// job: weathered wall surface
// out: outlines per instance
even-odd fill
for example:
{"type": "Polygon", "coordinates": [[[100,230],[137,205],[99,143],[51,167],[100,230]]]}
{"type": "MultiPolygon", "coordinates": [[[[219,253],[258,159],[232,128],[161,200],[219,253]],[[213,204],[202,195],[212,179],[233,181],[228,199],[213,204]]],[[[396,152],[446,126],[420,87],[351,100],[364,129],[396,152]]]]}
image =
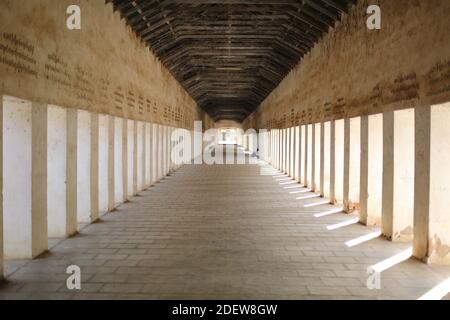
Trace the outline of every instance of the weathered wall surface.
{"type": "Polygon", "coordinates": [[[118,13],[113,13],[112,5],[106,5],[104,0],[41,0],[37,1],[23,0],[0,0],[0,93],[38,102],[73,108],[77,108],[139,120],[143,120],[180,127],[193,128],[193,120],[203,120],[205,127],[212,126],[212,121],[197,105],[143,43],[139,41],[130,28],[126,26],[118,13]],[[68,30],[66,26],[66,8],[73,3],[81,7],[81,30],[68,30]]]}
{"type": "Polygon", "coordinates": [[[262,128],[277,128],[321,121],[365,114],[377,113],[390,108],[398,109],[415,106],[419,104],[440,103],[450,100],[450,0],[429,0],[425,1],[413,0],[380,0],[374,1],[360,0],[338,24],[313,49],[282,82],[244,123],[245,127],[262,128]],[[366,9],[371,4],[378,4],[382,11],[382,30],[368,30],[366,26],[366,9]]]}

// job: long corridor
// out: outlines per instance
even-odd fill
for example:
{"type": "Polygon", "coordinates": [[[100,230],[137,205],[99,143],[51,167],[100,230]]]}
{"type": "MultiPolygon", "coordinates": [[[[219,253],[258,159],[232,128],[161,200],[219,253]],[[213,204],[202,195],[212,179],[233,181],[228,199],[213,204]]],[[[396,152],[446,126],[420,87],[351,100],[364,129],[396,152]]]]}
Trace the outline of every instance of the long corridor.
{"type": "Polygon", "coordinates": [[[449,268],[423,264],[409,257],[410,244],[390,242],[379,237],[377,231],[357,223],[357,215],[340,213],[340,208],[328,204],[291,179],[260,162],[252,165],[185,165],[174,173],[111,213],[102,216],[99,222],[81,227],[78,235],[55,243],[49,252],[35,260],[23,262],[17,261],[6,261],[7,282],[0,286],[0,299],[209,299],[418,299],[450,276],[449,268]],[[68,291],[66,284],[66,268],[71,265],[80,266],[82,275],[81,290],[68,291]],[[381,272],[380,282],[381,288],[369,290],[367,284],[367,268],[373,265],[381,272]]]}

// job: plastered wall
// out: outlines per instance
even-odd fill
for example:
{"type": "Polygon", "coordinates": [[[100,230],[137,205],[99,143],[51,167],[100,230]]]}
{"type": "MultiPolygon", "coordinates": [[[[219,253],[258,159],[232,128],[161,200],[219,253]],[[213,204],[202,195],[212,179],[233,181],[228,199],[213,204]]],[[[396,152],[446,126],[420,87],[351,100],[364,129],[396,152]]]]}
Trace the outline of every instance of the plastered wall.
{"type": "Polygon", "coordinates": [[[359,0],[342,19],[300,62],[245,122],[243,127],[264,128],[281,128],[295,125],[360,115],[377,113],[391,109],[411,108],[419,104],[428,104],[441,103],[450,100],[450,0],[429,0],[425,1],[413,0],[359,0]],[[382,30],[368,30],[366,26],[367,15],[366,10],[370,4],[378,4],[382,12],[382,30]]]}
{"type": "Polygon", "coordinates": [[[41,0],[37,1],[23,0],[0,0],[0,94],[15,96],[24,99],[71,108],[78,108],[137,120],[141,120],[180,127],[193,128],[193,120],[203,120],[205,128],[213,126],[213,122],[198,106],[141,41],[134,34],[120,17],[119,13],[114,13],[111,5],[102,0],[41,0]],[[68,6],[76,4],[81,8],[81,30],[68,30],[66,26],[67,15],[66,10],[68,6]]]}

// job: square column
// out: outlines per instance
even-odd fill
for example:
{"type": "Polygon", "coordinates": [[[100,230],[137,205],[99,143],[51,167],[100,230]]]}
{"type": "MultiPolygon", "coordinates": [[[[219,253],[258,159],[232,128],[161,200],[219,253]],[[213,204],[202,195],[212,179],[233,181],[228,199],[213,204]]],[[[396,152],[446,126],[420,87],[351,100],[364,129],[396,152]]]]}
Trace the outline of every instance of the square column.
{"type": "Polygon", "coordinates": [[[129,184],[129,158],[128,143],[129,137],[128,139],[129,134],[128,123],[129,123],[127,119],[123,118],[122,121],[122,183],[123,197],[123,201],[126,202],[129,198],[128,194],[129,184]]]}
{"type": "Polygon", "coordinates": [[[277,150],[278,146],[277,131],[278,130],[274,129],[272,134],[273,138],[273,143],[272,147],[273,151],[272,160],[273,163],[275,168],[277,168],[278,164],[278,154],[277,150]]]}
{"type": "Polygon", "coordinates": [[[51,238],[64,238],[69,236],[76,232],[77,213],[76,202],[76,198],[73,194],[69,194],[68,189],[76,190],[77,178],[75,172],[69,172],[68,167],[69,162],[72,162],[71,169],[76,169],[76,155],[72,152],[68,153],[68,146],[76,147],[77,139],[76,128],[76,110],[69,110],[55,106],[48,106],[48,133],[47,137],[48,149],[47,148],[48,174],[47,179],[48,195],[47,204],[48,236],[51,238]],[[75,119],[75,124],[69,124],[68,122],[68,111],[75,119]],[[71,125],[71,132],[67,129],[71,125]]]}
{"type": "Polygon", "coordinates": [[[383,178],[382,201],[382,232],[385,236],[393,241],[411,241],[413,232],[414,198],[414,109],[408,109],[406,110],[388,111],[383,114],[383,178]]]}
{"type": "Polygon", "coordinates": [[[332,203],[338,203],[342,204],[343,202],[344,170],[344,121],[345,120],[342,119],[334,121],[334,169],[334,196],[331,200],[332,203]]]}
{"type": "Polygon", "coordinates": [[[135,122],[132,120],[127,120],[127,127],[126,125],[127,132],[127,144],[126,148],[124,148],[127,159],[126,162],[127,162],[126,175],[127,187],[126,191],[127,195],[127,199],[135,195],[136,186],[135,185],[135,171],[134,173],[135,165],[135,122]]]}
{"type": "Polygon", "coordinates": [[[173,165],[171,157],[172,144],[171,137],[172,132],[173,128],[170,126],[168,127],[167,138],[167,173],[170,174],[172,173],[173,169],[172,165],[173,165]]]}
{"type": "Polygon", "coordinates": [[[98,182],[98,209],[97,214],[92,216],[92,221],[96,221],[99,217],[99,213],[104,213],[108,212],[108,205],[109,201],[108,197],[109,187],[108,185],[109,181],[109,175],[108,177],[109,169],[109,157],[109,115],[99,115],[98,118],[98,172],[97,176],[98,182]]]}
{"type": "Polygon", "coordinates": [[[284,163],[283,161],[284,174],[285,172],[288,176],[288,165],[289,153],[288,155],[289,149],[289,140],[288,142],[289,136],[288,129],[283,129],[284,138],[283,151],[284,163]]]}
{"type": "Polygon", "coordinates": [[[80,218],[80,222],[85,222],[90,223],[95,221],[99,216],[100,204],[99,206],[100,196],[99,184],[100,182],[100,162],[99,158],[100,140],[100,125],[99,114],[95,113],[91,113],[90,131],[91,133],[90,145],[91,149],[90,154],[90,160],[88,157],[87,162],[91,161],[90,162],[90,178],[91,196],[90,194],[91,203],[90,216],[82,220],[80,218]]]}
{"type": "Polygon", "coordinates": [[[343,200],[345,212],[349,213],[359,209],[359,205],[360,171],[360,156],[361,144],[360,140],[361,134],[360,130],[361,124],[360,117],[350,118],[345,119],[344,130],[344,200],[343,200]]]}
{"type": "Polygon", "coordinates": [[[88,111],[78,110],[77,135],[77,222],[92,223],[91,214],[91,136],[91,115],[88,111]]]}
{"type": "Polygon", "coordinates": [[[145,123],[145,158],[145,162],[144,160],[145,166],[145,184],[147,187],[151,186],[153,178],[152,171],[152,150],[153,146],[152,135],[152,124],[150,123],[145,123]]]}
{"type": "Polygon", "coordinates": [[[167,176],[169,173],[169,158],[168,154],[169,150],[169,128],[168,126],[164,126],[164,176],[167,176]]]}
{"type": "Polygon", "coordinates": [[[114,121],[114,177],[114,207],[120,204],[126,200],[124,189],[123,170],[126,166],[124,164],[123,148],[124,124],[124,119],[115,116],[114,121]]]}
{"type": "Polygon", "coordinates": [[[156,146],[157,148],[156,141],[156,125],[152,123],[150,123],[150,141],[151,145],[150,152],[150,181],[150,186],[152,186],[155,182],[157,177],[156,164],[156,157],[157,153],[156,146]]]}
{"type": "Polygon", "coordinates": [[[121,166],[116,161],[115,152],[115,118],[112,116],[108,116],[108,211],[110,212],[114,210],[115,206],[115,165],[117,163],[119,167],[121,166]]]}
{"type": "Polygon", "coordinates": [[[161,174],[160,179],[164,178],[166,174],[166,128],[165,126],[161,125],[160,128],[160,133],[161,133],[160,137],[161,141],[160,150],[161,151],[160,156],[161,164],[160,162],[161,170],[161,174]]]}
{"type": "Polygon", "coordinates": [[[287,128],[285,129],[286,133],[285,152],[286,159],[285,162],[286,172],[288,176],[291,176],[290,166],[291,148],[291,133],[290,128],[287,128]]]}
{"type": "Polygon", "coordinates": [[[289,130],[291,130],[290,152],[290,168],[291,176],[295,181],[297,176],[296,171],[296,129],[297,128],[293,127],[289,130]]]}
{"type": "Polygon", "coordinates": [[[39,104],[11,97],[3,97],[3,204],[3,247],[5,259],[29,259],[37,257],[48,249],[47,204],[47,105],[39,104]]]}
{"type": "Polygon", "coordinates": [[[316,136],[315,124],[311,124],[311,135],[309,135],[310,139],[309,138],[310,154],[310,166],[311,170],[310,175],[310,184],[312,191],[316,191],[316,150],[315,146],[316,136]]]}
{"type": "Polygon", "coordinates": [[[313,147],[314,153],[314,189],[317,193],[321,191],[321,124],[317,123],[313,125],[314,127],[314,143],[313,147]]]}
{"type": "Polygon", "coordinates": [[[283,172],[283,136],[282,132],[283,133],[282,129],[278,129],[278,163],[279,171],[282,172],[283,172]]]}
{"type": "Polygon", "coordinates": [[[301,127],[297,126],[294,128],[293,135],[293,146],[294,144],[293,152],[294,150],[293,159],[293,171],[294,175],[293,179],[300,183],[300,132],[300,128],[301,127]]]}
{"type": "Polygon", "coordinates": [[[172,162],[171,155],[172,143],[171,138],[172,128],[173,127],[169,126],[167,128],[167,152],[166,150],[167,158],[167,173],[168,175],[172,173],[172,162]]]}
{"type": "Polygon", "coordinates": [[[156,173],[157,171],[156,180],[158,181],[162,178],[163,174],[162,163],[163,156],[162,155],[163,147],[162,149],[163,144],[162,127],[161,125],[157,124],[156,125],[156,134],[155,138],[157,150],[156,165],[156,173]]]}
{"type": "Polygon", "coordinates": [[[136,178],[137,187],[136,191],[138,192],[144,189],[145,181],[145,131],[144,133],[145,128],[144,123],[140,121],[136,121],[136,178]]]}
{"type": "Polygon", "coordinates": [[[300,169],[301,177],[301,184],[303,184],[306,188],[307,184],[307,161],[308,157],[307,140],[307,136],[308,134],[306,125],[302,125],[301,128],[301,135],[300,139],[301,143],[301,171],[300,169]]]}
{"type": "Polygon", "coordinates": [[[274,136],[275,142],[275,169],[280,169],[280,137],[279,130],[277,129],[275,129],[275,138],[274,136]]]}
{"type": "Polygon", "coordinates": [[[163,127],[163,144],[164,142],[163,149],[163,178],[167,176],[169,171],[169,161],[168,157],[169,139],[169,127],[165,125],[163,127]]]}
{"type": "Polygon", "coordinates": [[[383,161],[383,121],[381,113],[375,115],[365,116],[361,117],[361,134],[360,189],[360,223],[370,226],[381,226],[381,220],[382,189],[383,161]]]}
{"type": "Polygon", "coordinates": [[[278,168],[280,172],[283,172],[283,140],[282,129],[279,129],[278,132],[278,168]]]}
{"type": "Polygon", "coordinates": [[[175,164],[173,160],[172,162],[172,151],[174,144],[174,143],[172,140],[172,135],[174,131],[174,127],[169,127],[169,133],[168,138],[169,146],[168,151],[169,169],[169,173],[173,173],[175,170],[175,164]]]}
{"type": "Polygon", "coordinates": [[[284,129],[281,129],[280,132],[280,161],[281,159],[280,168],[280,172],[281,170],[284,174],[285,172],[285,140],[286,138],[284,129]]]}
{"type": "Polygon", "coordinates": [[[325,198],[330,199],[331,195],[331,137],[331,123],[332,122],[328,121],[323,123],[323,187],[321,195],[325,198]]]}
{"type": "Polygon", "coordinates": [[[132,190],[133,196],[137,195],[138,193],[138,176],[139,168],[138,164],[139,164],[138,158],[139,160],[138,151],[139,153],[138,146],[139,146],[138,135],[139,130],[138,129],[138,121],[133,121],[133,132],[132,130],[133,138],[133,149],[131,154],[132,156],[133,167],[132,170],[132,183],[133,185],[132,190]]]}
{"type": "Polygon", "coordinates": [[[3,173],[3,95],[0,94],[0,205],[0,261],[0,283],[4,278],[4,261],[3,263],[4,257],[3,230],[3,173]]]}
{"type": "Polygon", "coordinates": [[[314,139],[313,132],[314,130],[313,125],[309,124],[311,125],[307,125],[307,131],[305,139],[306,139],[306,148],[307,152],[306,163],[305,169],[306,167],[306,177],[305,186],[309,187],[310,188],[314,191],[314,171],[313,169],[314,165],[313,158],[314,160],[313,151],[313,137],[314,139]]]}
{"type": "Polygon", "coordinates": [[[450,216],[449,212],[450,204],[450,172],[449,168],[450,158],[450,103],[436,105],[415,107],[415,174],[414,227],[413,256],[432,264],[450,264],[450,216]]]}

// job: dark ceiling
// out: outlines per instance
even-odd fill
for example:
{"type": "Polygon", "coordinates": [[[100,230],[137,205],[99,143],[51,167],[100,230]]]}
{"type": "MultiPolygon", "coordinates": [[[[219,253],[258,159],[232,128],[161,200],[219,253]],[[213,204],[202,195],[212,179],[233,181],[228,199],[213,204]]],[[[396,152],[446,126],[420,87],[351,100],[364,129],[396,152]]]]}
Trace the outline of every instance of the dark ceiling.
{"type": "Polygon", "coordinates": [[[137,34],[159,58],[165,66],[197,102],[214,120],[229,119],[241,122],[256,109],[259,105],[324,34],[340,19],[341,13],[346,11],[351,0],[133,0],[105,0],[113,3],[115,10],[120,11],[122,16],[137,34]]]}

